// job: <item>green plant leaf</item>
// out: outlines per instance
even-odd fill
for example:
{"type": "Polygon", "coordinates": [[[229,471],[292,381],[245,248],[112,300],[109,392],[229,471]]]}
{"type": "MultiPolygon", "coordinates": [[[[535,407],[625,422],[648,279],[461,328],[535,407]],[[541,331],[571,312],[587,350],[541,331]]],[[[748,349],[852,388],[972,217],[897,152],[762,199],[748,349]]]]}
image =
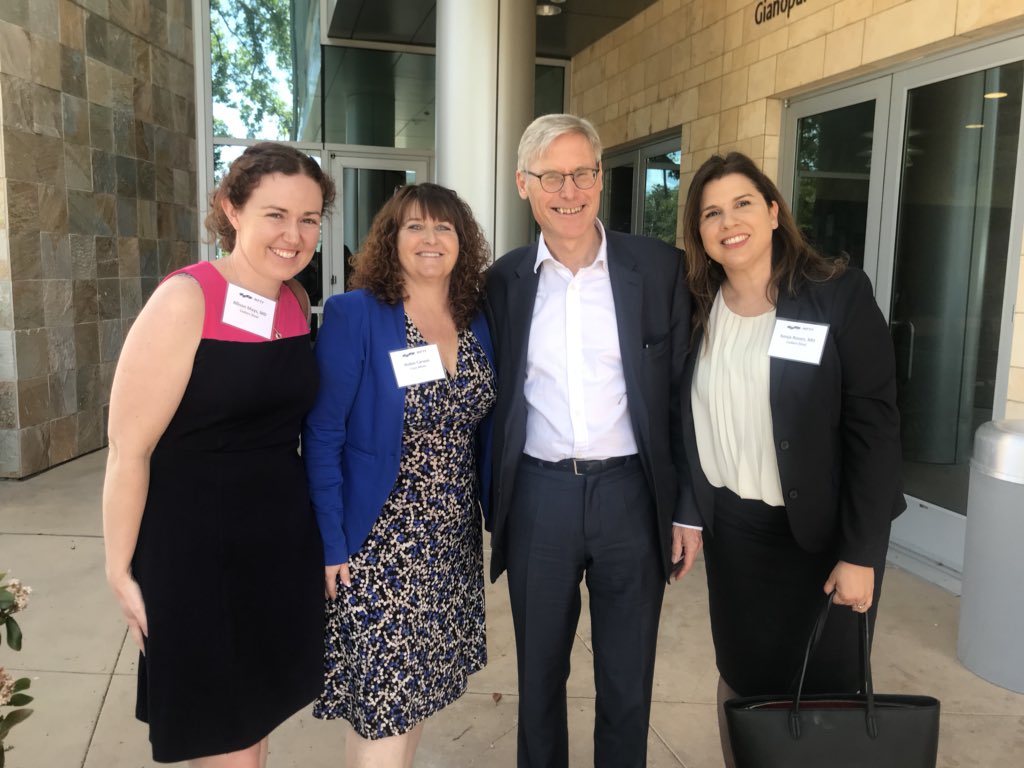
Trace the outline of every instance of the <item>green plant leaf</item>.
{"type": "Polygon", "coordinates": [[[4,588],[0,588],[0,610],[6,610],[12,607],[15,603],[15,596],[4,588]]]}
{"type": "Polygon", "coordinates": [[[12,728],[25,720],[32,714],[34,710],[27,708],[11,710],[0,722],[0,743],[4,740],[12,728]]]}
{"type": "Polygon", "coordinates": [[[33,701],[33,697],[27,694],[21,693],[13,694],[10,700],[9,705],[13,707],[22,707],[27,705],[33,701]]]}
{"type": "Polygon", "coordinates": [[[12,617],[8,617],[5,623],[5,627],[7,632],[7,642],[10,648],[15,651],[20,651],[22,646],[22,632],[16,620],[12,617]]]}
{"type": "Polygon", "coordinates": [[[17,680],[16,681],[13,688],[13,692],[17,693],[25,690],[29,688],[31,684],[31,679],[27,677],[24,677],[17,680]]]}
{"type": "Polygon", "coordinates": [[[29,708],[23,708],[19,709],[13,710],[6,715],[5,720],[9,725],[10,727],[24,721],[32,714],[34,710],[29,708]]]}

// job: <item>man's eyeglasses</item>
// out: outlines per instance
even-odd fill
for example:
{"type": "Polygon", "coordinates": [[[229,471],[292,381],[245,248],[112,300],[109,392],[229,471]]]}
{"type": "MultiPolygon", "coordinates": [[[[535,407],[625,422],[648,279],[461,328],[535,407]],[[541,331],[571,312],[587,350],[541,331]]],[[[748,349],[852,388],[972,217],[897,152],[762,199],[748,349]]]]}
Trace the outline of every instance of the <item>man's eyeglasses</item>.
{"type": "Polygon", "coordinates": [[[562,173],[550,171],[539,174],[524,169],[524,173],[539,179],[542,189],[550,194],[561,190],[567,177],[571,177],[577,188],[581,190],[591,189],[596,183],[599,169],[593,168],[581,168],[569,173],[562,173]]]}

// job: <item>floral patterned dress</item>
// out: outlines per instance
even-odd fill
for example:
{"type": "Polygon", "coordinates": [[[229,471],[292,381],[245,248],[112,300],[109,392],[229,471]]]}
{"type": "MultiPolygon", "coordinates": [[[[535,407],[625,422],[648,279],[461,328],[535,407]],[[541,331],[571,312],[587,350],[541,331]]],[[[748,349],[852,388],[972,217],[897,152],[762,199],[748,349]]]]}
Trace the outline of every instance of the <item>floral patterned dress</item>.
{"type": "MultiPolygon", "coordinates": [[[[406,388],[402,453],[397,481],[364,545],[350,560],[351,588],[340,585],[338,600],[328,600],[324,691],[314,707],[314,716],[325,719],[345,718],[363,738],[375,739],[402,734],[463,695],[469,675],[486,665],[482,537],[475,443],[477,425],[496,400],[494,374],[483,349],[470,329],[459,331],[457,371],[453,377],[406,388]]],[[[413,323],[406,318],[406,336],[409,347],[426,343],[413,323]]]]}

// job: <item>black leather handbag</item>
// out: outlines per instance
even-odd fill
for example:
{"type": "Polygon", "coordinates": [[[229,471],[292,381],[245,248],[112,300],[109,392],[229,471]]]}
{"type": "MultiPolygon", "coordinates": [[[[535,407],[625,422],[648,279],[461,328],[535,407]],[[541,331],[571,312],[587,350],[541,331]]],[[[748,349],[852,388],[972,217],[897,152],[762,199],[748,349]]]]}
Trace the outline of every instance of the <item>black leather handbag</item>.
{"type": "Polygon", "coordinates": [[[869,628],[867,613],[861,614],[859,630],[863,688],[862,693],[803,695],[803,688],[808,662],[821,636],[833,601],[830,594],[809,638],[795,694],[743,697],[728,700],[724,705],[736,768],[935,768],[938,748],[940,705],[939,700],[929,696],[874,693],[870,665],[869,628]]]}

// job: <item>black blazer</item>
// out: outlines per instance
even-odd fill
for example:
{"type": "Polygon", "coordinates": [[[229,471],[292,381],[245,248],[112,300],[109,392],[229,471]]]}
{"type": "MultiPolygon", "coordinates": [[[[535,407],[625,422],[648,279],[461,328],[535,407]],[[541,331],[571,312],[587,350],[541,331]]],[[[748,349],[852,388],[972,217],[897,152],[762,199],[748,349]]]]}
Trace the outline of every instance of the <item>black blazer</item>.
{"type": "MultiPolygon", "coordinates": [[[[606,230],[608,266],[615,307],[629,412],[641,462],[654,500],[665,575],[669,569],[672,521],[683,514],[677,477],[684,468],[680,391],[690,330],[690,296],[684,285],[685,265],[681,251],[660,241],[606,230]]],[[[535,270],[537,243],[506,253],[487,272],[487,310],[495,352],[498,398],[493,412],[494,426],[491,510],[487,527],[492,535],[491,579],[495,580],[505,569],[504,532],[518,465],[526,440],[526,406],[524,394],[527,349],[539,277],[535,270]]]]}
{"type": "MultiPolygon", "coordinates": [[[[783,292],[777,303],[777,317],[830,324],[820,366],[772,357],[770,364],[770,399],[775,447],[786,510],[796,541],[806,551],[817,552],[836,546],[838,558],[859,565],[880,565],[885,559],[891,520],[906,508],[901,481],[902,468],[893,347],[888,327],[873,297],[870,281],[861,270],[849,268],[837,278],[823,282],[806,282],[793,297],[783,292]]],[[[689,472],[683,480],[687,505],[698,510],[706,528],[713,534],[713,490],[700,467],[690,403],[690,394],[695,362],[704,341],[699,338],[687,361],[683,391],[685,434],[689,472]]]]}

